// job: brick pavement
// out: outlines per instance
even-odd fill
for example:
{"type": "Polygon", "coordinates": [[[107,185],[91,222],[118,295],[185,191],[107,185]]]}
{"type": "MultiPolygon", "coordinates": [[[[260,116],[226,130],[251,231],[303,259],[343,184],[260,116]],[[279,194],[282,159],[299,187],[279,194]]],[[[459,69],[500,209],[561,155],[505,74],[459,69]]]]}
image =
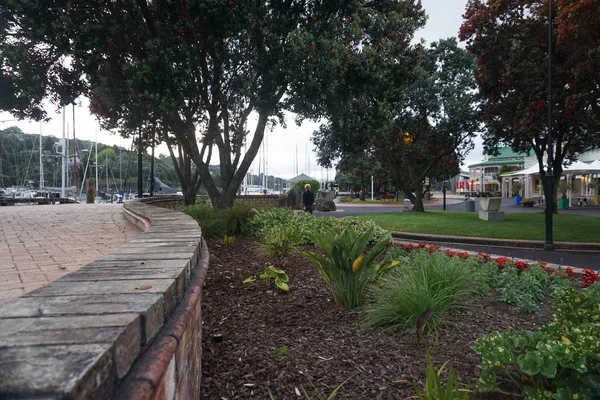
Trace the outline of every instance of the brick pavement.
{"type": "Polygon", "coordinates": [[[124,218],[121,204],[67,204],[60,205],[0,207],[0,302],[23,295],[89,263],[95,259],[132,240],[141,233],[140,229],[124,218]]]}

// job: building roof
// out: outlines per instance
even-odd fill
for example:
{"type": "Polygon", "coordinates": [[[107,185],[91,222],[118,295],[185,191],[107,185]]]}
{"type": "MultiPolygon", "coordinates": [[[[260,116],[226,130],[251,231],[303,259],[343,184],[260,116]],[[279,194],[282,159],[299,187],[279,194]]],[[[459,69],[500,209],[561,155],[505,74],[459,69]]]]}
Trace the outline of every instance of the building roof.
{"type": "Polygon", "coordinates": [[[289,182],[295,182],[303,180],[315,180],[315,179],[302,173],[302,174],[287,180],[289,182]]]}
{"type": "Polygon", "coordinates": [[[507,147],[500,148],[498,149],[498,153],[497,155],[491,154],[489,154],[489,160],[493,159],[520,158],[527,157],[529,156],[531,152],[523,153],[514,151],[511,147],[507,146],[507,147]]]}
{"type": "Polygon", "coordinates": [[[530,156],[531,152],[523,153],[514,151],[511,147],[502,147],[497,150],[497,155],[491,154],[487,154],[487,160],[480,163],[473,164],[468,166],[469,168],[487,166],[492,166],[518,164],[524,164],[524,159],[530,156]]]}
{"type": "Polygon", "coordinates": [[[474,164],[468,166],[469,168],[485,166],[489,166],[508,165],[521,165],[525,164],[523,159],[519,160],[513,159],[515,160],[493,160],[485,161],[480,163],[474,164]]]}

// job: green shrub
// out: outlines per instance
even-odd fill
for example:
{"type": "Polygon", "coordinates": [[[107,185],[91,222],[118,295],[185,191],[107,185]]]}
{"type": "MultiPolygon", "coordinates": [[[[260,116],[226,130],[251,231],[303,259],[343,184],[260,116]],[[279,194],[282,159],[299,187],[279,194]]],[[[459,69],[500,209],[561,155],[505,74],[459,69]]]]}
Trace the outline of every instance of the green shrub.
{"type": "Polygon", "coordinates": [[[206,202],[197,202],[196,204],[182,207],[179,210],[189,215],[197,221],[201,228],[204,237],[208,239],[221,238],[225,236],[246,235],[251,232],[251,226],[249,214],[250,207],[246,205],[236,204],[232,208],[221,210],[214,210],[211,205],[206,202]]]}
{"type": "Polygon", "coordinates": [[[537,264],[520,272],[518,269],[511,267],[503,269],[500,275],[500,294],[499,301],[514,305],[526,312],[535,312],[539,310],[539,303],[545,295],[549,286],[549,279],[548,274],[544,271],[542,266],[537,264]]]}
{"type": "Polygon", "coordinates": [[[379,239],[367,253],[366,248],[373,234],[372,230],[361,232],[348,228],[339,232],[325,228],[320,231],[309,235],[312,240],[321,250],[323,254],[312,252],[304,253],[318,269],[326,284],[330,287],[336,303],[343,307],[353,308],[361,306],[364,301],[364,294],[368,286],[372,282],[392,264],[389,263],[375,265],[375,259],[382,254],[390,240],[389,236],[379,239]]]}
{"type": "Polygon", "coordinates": [[[305,190],[305,186],[306,184],[310,184],[312,193],[316,193],[320,190],[320,185],[318,181],[310,179],[306,179],[308,180],[301,180],[294,182],[294,185],[300,188],[303,193],[305,190]]]}
{"type": "Polygon", "coordinates": [[[261,241],[258,246],[259,252],[263,255],[269,258],[275,258],[280,260],[291,255],[296,252],[296,247],[302,243],[302,237],[297,226],[290,224],[283,224],[273,226],[262,231],[261,241]]]}
{"type": "Polygon", "coordinates": [[[600,399],[600,285],[597,284],[581,291],[569,288],[556,291],[554,306],[556,312],[554,321],[541,327],[538,331],[506,331],[502,333],[492,334],[477,340],[473,348],[476,353],[481,356],[482,371],[477,387],[480,392],[497,392],[499,383],[508,381],[519,386],[528,399],[600,399]]]}
{"type": "Polygon", "coordinates": [[[324,229],[331,229],[339,232],[347,228],[351,228],[356,231],[361,232],[373,231],[372,235],[371,242],[377,241],[383,237],[387,237],[388,231],[380,227],[370,220],[361,222],[357,217],[338,218],[328,217],[318,217],[310,214],[289,209],[290,208],[270,208],[263,211],[252,219],[250,223],[250,230],[252,234],[259,236],[264,236],[273,226],[293,226],[297,228],[302,239],[302,244],[313,244],[311,234],[315,232],[319,232],[324,229]]]}
{"type": "Polygon", "coordinates": [[[472,295],[471,283],[474,269],[469,264],[458,258],[448,256],[443,253],[414,252],[411,256],[402,258],[399,265],[388,274],[382,278],[380,286],[373,289],[371,301],[366,305],[363,322],[366,327],[388,327],[403,330],[414,328],[418,318],[427,308],[431,309],[432,316],[428,324],[428,329],[434,329],[441,314],[449,308],[456,305],[472,295]]]}
{"type": "Polygon", "coordinates": [[[180,210],[189,215],[197,221],[201,228],[203,236],[208,239],[223,237],[227,232],[227,228],[226,223],[222,217],[208,204],[204,202],[200,202],[193,205],[185,206],[180,210]]]}

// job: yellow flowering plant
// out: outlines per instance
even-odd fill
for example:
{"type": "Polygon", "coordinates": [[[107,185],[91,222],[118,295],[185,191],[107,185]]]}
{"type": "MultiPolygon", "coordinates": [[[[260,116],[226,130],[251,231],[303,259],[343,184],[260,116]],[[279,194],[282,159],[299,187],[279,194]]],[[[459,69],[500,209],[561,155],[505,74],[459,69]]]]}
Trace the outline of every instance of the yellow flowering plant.
{"type": "Polygon", "coordinates": [[[325,228],[320,231],[309,235],[311,240],[320,248],[321,253],[309,251],[303,253],[317,268],[322,278],[332,291],[336,304],[344,307],[353,308],[362,306],[364,299],[364,294],[369,284],[373,283],[379,276],[398,263],[397,261],[385,261],[381,263],[375,263],[376,259],[383,253],[391,239],[389,233],[377,240],[368,252],[367,247],[373,236],[372,228],[362,233],[349,227],[340,231],[325,228]]]}
{"type": "Polygon", "coordinates": [[[501,390],[499,382],[507,382],[502,377],[506,378],[521,389],[527,399],[600,399],[600,285],[594,285],[589,288],[578,291],[571,287],[556,291],[554,305],[556,313],[554,321],[541,327],[537,332],[525,331],[521,332],[509,331],[489,335],[476,341],[473,349],[481,358],[482,372],[476,388],[481,392],[492,392],[501,390]]]}

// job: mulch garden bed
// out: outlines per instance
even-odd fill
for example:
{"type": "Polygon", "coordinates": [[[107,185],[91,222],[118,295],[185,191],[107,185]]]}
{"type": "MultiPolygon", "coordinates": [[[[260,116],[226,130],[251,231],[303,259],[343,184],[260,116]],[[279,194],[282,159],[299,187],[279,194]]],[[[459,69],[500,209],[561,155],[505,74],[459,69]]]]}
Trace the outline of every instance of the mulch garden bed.
{"type": "Polygon", "coordinates": [[[271,263],[257,252],[255,238],[237,237],[233,245],[223,246],[217,241],[209,241],[211,261],[203,293],[203,322],[202,399],[268,399],[269,389],[276,399],[298,399],[303,387],[315,399],[313,384],[326,397],[340,384],[350,378],[337,394],[336,399],[401,399],[414,395],[411,383],[421,386],[424,382],[428,348],[436,368],[448,361],[457,371],[461,382],[474,384],[480,372],[479,359],[471,348],[476,339],[489,333],[512,329],[535,329],[551,320],[552,311],[548,304],[542,304],[539,313],[527,314],[495,301],[493,297],[477,299],[466,308],[451,310],[443,321],[437,337],[428,336],[426,343],[417,344],[416,336],[387,330],[367,330],[360,327],[361,311],[338,308],[314,266],[302,256],[295,256],[276,266],[284,269],[289,276],[289,293],[285,293],[259,279],[254,284],[242,283],[247,277],[260,275],[271,263]]]}

